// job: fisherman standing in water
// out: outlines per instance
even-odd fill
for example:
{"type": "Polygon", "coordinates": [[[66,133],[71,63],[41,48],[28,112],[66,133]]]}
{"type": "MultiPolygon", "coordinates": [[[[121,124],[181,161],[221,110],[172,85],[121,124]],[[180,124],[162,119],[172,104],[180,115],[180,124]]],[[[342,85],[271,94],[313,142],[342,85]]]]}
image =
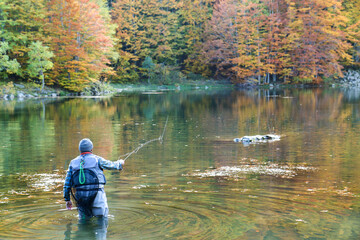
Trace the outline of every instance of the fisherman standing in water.
{"type": "Polygon", "coordinates": [[[106,160],[103,158],[92,153],[93,148],[93,144],[90,139],[86,138],[80,141],[79,145],[80,155],[71,161],[67,173],[64,186],[64,196],[67,209],[71,210],[72,206],[72,203],[70,199],[70,193],[72,194],[78,207],[79,219],[82,220],[88,219],[94,216],[99,217],[107,218],[108,214],[108,207],[106,195],[104,189],[104,185],[107,183],[103,171],[104,169],[111,170],[123,170],[124,160],[119,160],[114,162],[106,160]],[[76,191],[74,195],[71,189],[72,187],[76,191]]]}

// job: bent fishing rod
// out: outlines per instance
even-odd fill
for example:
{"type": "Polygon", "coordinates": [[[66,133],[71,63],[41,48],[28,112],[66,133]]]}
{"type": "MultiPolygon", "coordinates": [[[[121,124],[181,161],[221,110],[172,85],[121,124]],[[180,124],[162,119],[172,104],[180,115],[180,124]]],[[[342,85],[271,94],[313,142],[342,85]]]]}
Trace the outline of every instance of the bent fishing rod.
{"type": "MultiPolygon", "coordinates": [[[[142,144],[141,144],[135,149],[131,152],[120,156],[118,160],[121,160],[121,157],[127,156],[123,159],[124,161],[124,162],[133,154],[137,153],[139,150],[148,144],[155,141],[159,141],[162,145],[163,142],[166,129],[168,121],[168,115],[167,117],[164,128],[161,135],[157,138],[152,139],[142,144]]],[[[77,202],[77,200],[74,193],[73,192],[71,187],[70,192],[70,193],[76,202],[77,202]]],[[[62,210],[58,210],[58,211],[62,211],[67,209],[60,209],[62,210]]],[[[77,208],[72,208],[75,209],[77,208]]],[[[82,174],[84,174],[83,172],[82,174]]],[[[85,179],[84,180],[85,182],[85,179]]]]}
{"type": "Polygon", "coordinates": [[[137,153],[139,150],[148,144],[155,141],[159,141],[161,145],[163,142],[164,136],[168,121],[168,115],[167,117],[163,131],[161,135],[157,138],[152,139],[142,144],[141,144],[135,149],[132,152],[124,154],[124,155],[119,156],[119,159],[117,160],[121,160],[121,157],[127,156],[124,159],[123,158],[124,162],[133,154],[137,153]]]}

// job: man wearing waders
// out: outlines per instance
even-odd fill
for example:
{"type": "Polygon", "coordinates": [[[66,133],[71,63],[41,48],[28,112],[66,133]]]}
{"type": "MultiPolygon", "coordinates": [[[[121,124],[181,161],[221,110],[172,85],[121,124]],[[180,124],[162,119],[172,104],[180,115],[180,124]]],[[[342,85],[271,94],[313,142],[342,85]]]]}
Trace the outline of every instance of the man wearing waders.
{"type": "Polygon", "coordinates": [[[107,218],[108,214],[108,207],[106,195],[104,189],[104,185],[107,183],[102,169],[113,170],[122,170],[124,164],[124,160],[119,160],[114,162],[106,160],[104,158],[97,156],[92,153],[93,145],[90,139],[85,138],[80,141],[79,145],[80,155],[71,161],[67,173],[64,186],[64,196],[66,203],[66,207],[71,210],[72,206],[72,203],[70,199],[70,193],[72,194],[78,207],[79,219],[86,219],[94,216],[107,218]],[[74,194],[72,191],[72,187],[75,192],[74,194]]]}

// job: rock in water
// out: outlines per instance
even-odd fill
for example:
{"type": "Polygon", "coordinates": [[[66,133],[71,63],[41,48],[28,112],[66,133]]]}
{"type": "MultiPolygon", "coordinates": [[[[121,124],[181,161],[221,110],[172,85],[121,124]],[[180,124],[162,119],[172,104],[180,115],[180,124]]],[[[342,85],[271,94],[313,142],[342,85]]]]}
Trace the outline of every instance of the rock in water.
{"type": "Polygon", "coordinates": [[[272,134],[269,134],[265,135],[259,135],[249,136],[245,136],[241,138],[236,138],[235,137],[234,142],[241,142],[245,144],[256,143],[263,142],[267,142],[276,141],[280,140],[280,136],[278,135],[272,134]]]}

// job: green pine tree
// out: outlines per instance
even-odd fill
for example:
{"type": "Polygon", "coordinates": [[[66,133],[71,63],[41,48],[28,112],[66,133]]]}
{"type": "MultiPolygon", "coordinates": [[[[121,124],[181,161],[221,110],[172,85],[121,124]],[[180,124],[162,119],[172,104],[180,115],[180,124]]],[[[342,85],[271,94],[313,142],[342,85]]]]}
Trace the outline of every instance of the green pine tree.
{"type": "Polygon", "coordinates": [[[151,57],[147,56],[143,62],[142,64],[142,68],[146,69],[147,70],[148,78],[148,82],[150,85],[150,78],[154,71],[155,67],[155,65],[152,60],[151,57]]]}
{"type": "Polygon", "coordinates": [[[42,84],[41,91],[43,90],[45,83],[44,76],[44,72],[52,68],[53,67],[53,63],[50,59],[54,56],[53,52],[49,50],[49,47],[45,46],[43,46],[41,42],[37,41],[36,42],[32,42],[30,46],[30,51],[28,52],[29,58],[28,63],[29,63],[28,67],[28,71],[31,77],[37,77],[41,78],[42,84]]]}

